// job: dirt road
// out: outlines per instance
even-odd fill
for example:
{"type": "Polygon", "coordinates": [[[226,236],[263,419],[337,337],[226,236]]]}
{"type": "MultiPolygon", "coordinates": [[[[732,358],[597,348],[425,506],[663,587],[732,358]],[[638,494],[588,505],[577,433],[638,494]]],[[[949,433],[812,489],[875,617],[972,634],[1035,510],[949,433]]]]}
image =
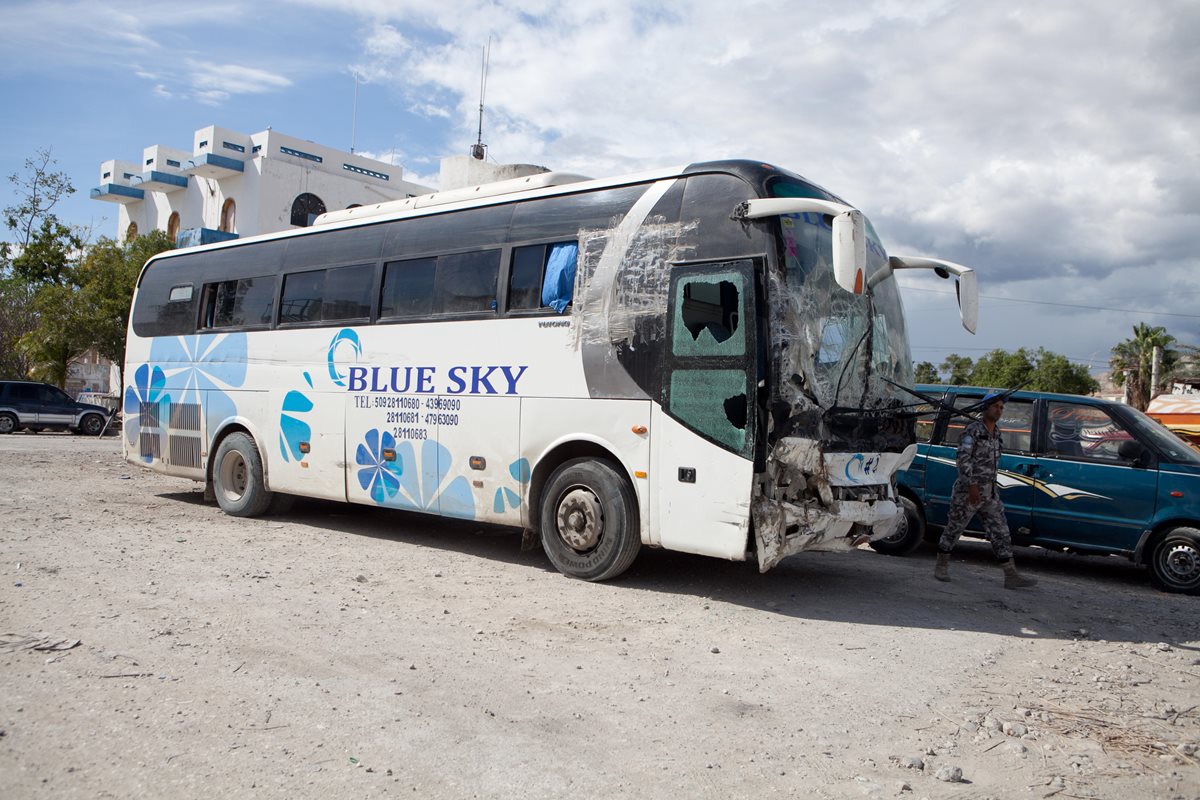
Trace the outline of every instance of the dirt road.
{"type": "Polygon", "coordinates": [[[15,434],[0,439],[0,791],[8,798],[414,797],[419,798],[772,798],[1200,798],[1200,599],[1160,594],[1129,563],[1022,551],[1017,557],[1042,582],[1034,591],[1004,591],[985,544],[968,542],[955,557],[950,585],[933,582],[931,553],[893,559],[867,551],[799,556],[764,576],[752,566],[650,550],[616,583],[592,585],[557,575],[540,551],[522,553],[514,533],[367,508],[305,501],[284,517],[243,520],[224,516],[189,482],[163,478],[124,463],[113,439],[15,434]]]}

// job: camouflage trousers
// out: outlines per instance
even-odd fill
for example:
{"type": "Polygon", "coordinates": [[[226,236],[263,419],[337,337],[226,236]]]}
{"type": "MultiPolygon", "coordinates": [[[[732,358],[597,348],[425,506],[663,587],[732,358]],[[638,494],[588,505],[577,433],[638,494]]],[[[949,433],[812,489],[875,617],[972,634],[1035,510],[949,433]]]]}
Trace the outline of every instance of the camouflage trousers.
{"type": "Polygon", "coordinates": [[[981,502],[975,506],[970,504],[967,490],[956,485],[952,493],[948,521],[939,539],[938,550],[943,553],[951,552],[966,527],[973,517],[978,517],[988,535],[995,557],[1002,562],[1012,558],[1011,535],[1005,515],[1004,506],[994,486],[981,491],[981,502]]]}

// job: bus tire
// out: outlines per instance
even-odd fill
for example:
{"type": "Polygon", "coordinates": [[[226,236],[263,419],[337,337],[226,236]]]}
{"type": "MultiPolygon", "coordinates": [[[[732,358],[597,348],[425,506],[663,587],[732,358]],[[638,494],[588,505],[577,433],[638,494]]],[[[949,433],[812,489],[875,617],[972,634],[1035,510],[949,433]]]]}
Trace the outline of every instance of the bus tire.
{"type": "Polygon", "coordinates": [[[553,565],[565,575],[589,581],[601,581],[617,577],[631,566],[641,547],[639,518],[635,495],[629,482],[611,462],[579,457],[561,464],[550,477],[542,494],[540,513],[540,531],[543,548],[553,565]]]}
{"type": "Polygon", "coordinates": [[[889,536],[870,542],[870,546],[881,554],[901,556],[907,555],[917,548],[925,538],[926,532],[925,522],[921,511],[914,501],[901,494],[897,500],[903,512],[903,518],[894,533],[889,536]]]}
{"type": "Polygon", "coordinates": [[[264,471],[261,457],[253,439],[247,433],[235,432],[223,439],[217,451],[213,469],[214,492],[219,505],[223,512],[231,516],[251,517],[263,514],[271,504],[273,493],[265,488],[264,471]]]}
{"type": "Polygon", "coordinates": [[[1177,527],[1167,532],[1154,547],[1149,562],[1152,583],[1163,591],[1194,595],[1200,594],[1200,530],[1189,527],[1177,527]]]}

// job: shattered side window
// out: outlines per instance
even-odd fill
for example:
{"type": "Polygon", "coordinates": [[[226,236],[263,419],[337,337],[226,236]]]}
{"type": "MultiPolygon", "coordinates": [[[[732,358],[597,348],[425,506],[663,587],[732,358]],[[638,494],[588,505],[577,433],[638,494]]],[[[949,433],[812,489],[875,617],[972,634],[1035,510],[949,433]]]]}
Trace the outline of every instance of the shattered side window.
{"type": "Polygon", "coordinates": [[[747,350],[743,316],[743,275],[734,272],[712,274],[680,281],[675,298],[673,352],[677,356],[743,356],[747,350]]]}
{"type": "Polygon", "coordinates": [[[921,404],[913,410],[921,416],[918,416],[915,425],[916,441],[926,443],[930,441],[935,430],[939,412],[936,408],[929,404],[921,404]]]}
{"type": "Polygon", "coordinates": [[[747,439],[747,376],[743,370],[697,370],[676,370],[672,373],[670,389],[670,410],[673,415],[696,430],[737,451],[744,451],[747,439]]]}

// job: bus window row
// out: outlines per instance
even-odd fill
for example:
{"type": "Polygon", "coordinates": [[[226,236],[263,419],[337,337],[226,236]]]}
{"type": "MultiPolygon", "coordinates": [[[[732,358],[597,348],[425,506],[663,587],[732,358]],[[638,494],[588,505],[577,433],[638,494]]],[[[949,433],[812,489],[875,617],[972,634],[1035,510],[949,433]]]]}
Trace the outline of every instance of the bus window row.
{"type": "MultiPolygon", "coordinates": [[[[272,274],[216,281],[202,285],[199,324],[201,330],[251,327],[361,323],[376,320],[386,322],[496,313],[500,302],[498,291],[502,250],[494,249],[384,262],[380,279],[374,262],[282,274],[278,295],[278,316],[275,311],[277,277],[272,274]]],[[[562,313],[571,303],[579,248],[574,241],[512,247],[505,307],[509,313],[562,313]]],[[[162,318],[179,320],[191,306],[192,293],[190,284],[171,286],[162,318]]]]}

